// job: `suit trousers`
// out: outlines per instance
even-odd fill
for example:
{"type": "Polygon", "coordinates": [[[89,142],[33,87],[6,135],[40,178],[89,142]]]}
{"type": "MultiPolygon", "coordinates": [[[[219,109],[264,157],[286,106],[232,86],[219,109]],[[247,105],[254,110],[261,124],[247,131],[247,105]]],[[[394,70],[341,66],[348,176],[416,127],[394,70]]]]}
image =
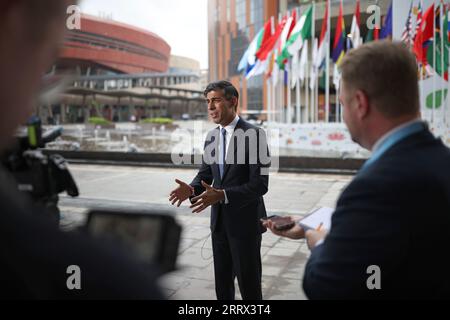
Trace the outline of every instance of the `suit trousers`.
{"type": "Polygon", "coordinates": [[[225,227],[224,220],[223,211],[220,210],[216,227],[212,235],[212,241],[214,262],[215,282],[216,294],[218,300],[235,300],[235,293],[234,280],[237,276],[238,283],[242,298],[245,300],[262,300],[261,278],[262,274],[261,257],[260,252],[262,235],[247,236],[247,235],[240,237],[230,236],[225,227]]]}

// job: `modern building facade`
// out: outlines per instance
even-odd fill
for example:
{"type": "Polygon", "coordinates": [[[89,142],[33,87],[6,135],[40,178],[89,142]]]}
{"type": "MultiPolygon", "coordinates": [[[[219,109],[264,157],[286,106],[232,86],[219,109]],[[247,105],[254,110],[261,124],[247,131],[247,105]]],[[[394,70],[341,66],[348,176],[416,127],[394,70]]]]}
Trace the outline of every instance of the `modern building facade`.
{"type": "Polygon", "coordinates": [[[72,30],[67,32],[64,42],[59,54],[59,58],[54,68],[56,72],[68,70],[76,70],[82,75],[89,75],[134,73],[167,72],[169,68],[170,53],[171,49],[167,42],[154,33],[126,24],[110,20],[106,20],[87,15],[83,15],[81,19],[81,30],[72,30]]]}
{"type": "MultiPolygon", "coordinates": [[[[236,70],[242,56],[257,32],[263,27],[264,23],[273,16],[276,24],[280,17],[293,8],[299,8],[300,12],[313,2],[315,3],[315,37],[319,37],[326,4],[325,0],[312,1],[308,0],[208,0],[208,29],[209,51],[209,82],[221,79],[226,79],[233,83],[240,91],[240,112],[246,114],[266,119],[267,103],[266,98],[266,82],[263,75],[252,77],[246,81],[244,76],[236,70]]],[[[391,1],[385,0],[378,1],[372,0],[361,0],[361,18],[363,22],[368,16],[366,10],[369,5],[378,3],[382,15],[386,14],[391,1]]],[[[343,0],[344,17],[347,31],[349,33],[356,2],[355,0],[343,0]]],[[[340,0],[331,0],[331,36],[333,41],[334,34],[339,8],[340,0]]],[[[363,23],[361,29],[362,36],[366,35],[367,29],[363,23]]],[[[319,103],[324,104],[324,98],[322,94],[319,98],[319,103]]]]}
{"type": "Polygon", "coordinates": [[[42,117],[44,123],[86,123],[90,117],[101,117],[111,121],[123,121],[138,120],[150,117],[168,117],[179,120],[184,113],[196,117],[205,106],[201,88],[201,72],[199,62],[189,58],[170,55],[170,47],[164,39],[151,32],[126,24],[84,15],[81,20],[81,30],[73,30],[68,32],[60,49],[59,57],[48,76],[51,80],[69,73],[73,78],[66,91],[59,94],[58,102],[44,101],[35,112],[42,117]]]}

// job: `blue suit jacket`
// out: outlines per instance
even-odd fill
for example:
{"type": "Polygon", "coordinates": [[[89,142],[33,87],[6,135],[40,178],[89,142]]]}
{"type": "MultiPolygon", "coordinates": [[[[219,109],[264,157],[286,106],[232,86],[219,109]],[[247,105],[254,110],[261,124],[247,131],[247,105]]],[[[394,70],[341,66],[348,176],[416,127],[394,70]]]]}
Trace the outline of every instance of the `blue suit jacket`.
{"type": "Polygon", "coordinates": [[[380,158],[365,170],[359,173],[343,192],[338,201],[336,210],[332,218],[332,227],[323,244],[313,250],[306,267],[303,282],[303,288],[308,297],[314,299],[381,298],[450,298],[450,249],[450,151],[424,127],[424,130],[408,137],[394,145],[380,158]],[[380,266],[381,290],[368,290],[367,280],[374,273],[366,271],[370,265],[380,266]]]}

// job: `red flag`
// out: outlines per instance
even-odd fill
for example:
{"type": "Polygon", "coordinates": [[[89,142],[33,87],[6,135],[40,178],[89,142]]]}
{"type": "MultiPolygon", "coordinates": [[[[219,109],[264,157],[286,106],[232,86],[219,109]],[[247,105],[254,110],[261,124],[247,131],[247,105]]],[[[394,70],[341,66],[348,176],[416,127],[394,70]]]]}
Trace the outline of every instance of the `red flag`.
{"type": "Polygon", "coordinates": [[[265,24],[264,29],[264,33],[263,38],[261,42],[261,46],[260,46],[261,48],[263,44],[268,41],[268,40],[272,35],[272,20],[274,19],[270,18],[265,24]]]}
{"type": "Polygon", "coordinates": [[[380,29],[376,26],[374,30],[374,41],[379,40],[379,31],[380,29]]]}
{"type": "Polygon", "coordinates": [[[418,62],[425,64],[427,64],[426,52],[427,48],[426,47],[429,40],[433,38],[433,34],[434,30],[433,31],[434,13],[434,4],[432,4],[427,10],[424,15],[419,29],[416,35],[414,45],[414,53],[416,56],[418,62]]]}
{"type": "Polygon", "coordinates": [[[289,31],[287,36],[286,39],[288,39],[291,34],[291,33],[295,26],[297,21],[297,16],[296,11],[294,8],[291,15],[292,19],[292,23],[291,23],[289,31]]]}
{"type": "Polygon", "coordinates": [[[319,42],[319,48],[322,43],[325,37],[326,32],[327,32],[328,14],[328,0],[327,1],[324,16],[322,23],[321,30],[321,32],[319,42]]]}
{"type": "Polygon", "coordinates": [[[256,56],[260,61],[265,61],[268,55],[275,45],[276,42],[281,34],[282,31],[287,21],[287,17],[286,15],[278,25],[276,30],[274,34],[269,37],[266,41],[262,43],[260,49],[257,51],[256,56]]]}

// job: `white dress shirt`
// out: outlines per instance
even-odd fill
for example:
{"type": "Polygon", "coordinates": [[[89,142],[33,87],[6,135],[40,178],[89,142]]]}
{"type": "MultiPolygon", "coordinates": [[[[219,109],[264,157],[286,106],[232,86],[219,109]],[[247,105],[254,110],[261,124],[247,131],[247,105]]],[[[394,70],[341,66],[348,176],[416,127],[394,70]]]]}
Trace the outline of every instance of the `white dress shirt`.
{"type": "MultiPolygon", "coordinates": [[[[218,141],[222,141],[223,137],[222,132],[223,127],[226,131],[226,142],[225,140],[226,146],[226,151],[225,156],[229,155],[228,154],[228,148],[233,134],[236,126],[240,118],[237,114],[231,123],[224,127],[220,125],[219,124],[220,140],[218,141]]],[[[219,159],[223,159],[222,146],[221,142],[219,145],[219,159]]],[[[227,204],[229,203],[225,190],[223,190],[224,192],[224,196],[225,198],[224,203],[227,204]]]]}

